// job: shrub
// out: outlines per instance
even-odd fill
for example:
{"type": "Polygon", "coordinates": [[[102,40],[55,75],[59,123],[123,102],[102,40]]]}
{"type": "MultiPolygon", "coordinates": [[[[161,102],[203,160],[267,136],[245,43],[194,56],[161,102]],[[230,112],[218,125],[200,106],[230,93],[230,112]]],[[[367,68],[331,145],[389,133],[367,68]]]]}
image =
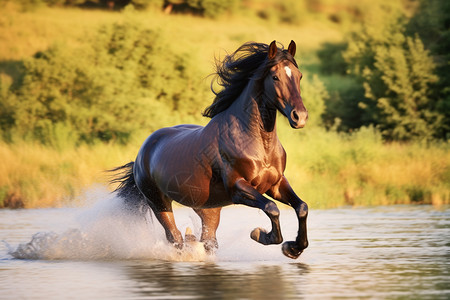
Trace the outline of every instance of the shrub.
{"type": "Polygon", "coordinates": [[[438,79],[434,72],[434,64],[429,52],[425,49],[419,37],[405,37],[405,23],[402,17],[386,20],[379,28],[370,27],[366,24],[361,31],[354,33],[344,57],[349,65],[351,73],[361,80],[365,89],[365,97],[369,100],[361,103],[359,107],[364,108],[372,123],[377,125],[385,138],[391,140],[432,139],[440,125],[442,117],[436,110],[436,100],[431,97],[432,86],[438,79]]]}
{"type": "Polygon", "coordinates": [[[445,29],[446,12],[450,7],[445,1],[437,0],[431,5],[423,1],[412,20],[408,20],[396,6],[373,6],[371,13],[366,16],[361,27],[350,34],[342,44],[325,44],[318,53],[321,62],[321,72],[328,75],[326,82],[332,96],[327,105],[324,119],[326,127],[349,131],[362,126],[375,125],[387,140],[398,140],[402,141],[417,140],[446,139],[450,134],[449,115],[450,101],[448,85],[449,72],[448,55],[439,45],[446,45],[445,36],[449,29],[445,29]],[[416,31],[425,38],[427,49],[416,31]],[[343,73],[346,68],[347,76],[343,73]]]}
{"type": "MultiPolygon", "coordinates": [[[[335,118],[344,122],[340,129],[347,129],[371,124],[376,125],[386,140],[429,140],[437,137],[442,126],[443,115],[439,111],[439,101],[434,95],[435,82],[439,79],[435,74],[434,63],[431,55],[417,35],[411,37],[406,35],[406,20],[398,11],[393,10],[375,14],[368,18],[360,29],[352,33],[347,40],[347,45],[326,46],[319,53],[324,66],[332,66],[326,68],[322,67],[322,71],[337,74],[342,74],[342,67],[347,64],[348,71],[355,79],[355,83],[365,88],[363,97],[353,83],[349,89],[339,87],[333,101],[327,107],[326,119],[328,124],[333,123],[335,118]],[[345,63],[340,60],[340,55],[331,55],[333,48],[339,48],[344,49],[343,56],[345,63]],[[331,62],[325,57],[332,57],[331,62]],[[390,17],[386,18],[389,13],[390,17]]],[[[340,125],[338,121],[334,126],[340,125]]]]}
{"type": "Polygon", "coordinates": [[[71,146],[82,143],[93,143],[97,141],[118,141],[124,143],[130,138],[131,134],[143,128],[154,130],[163,125],[161,117],[152,119],[148,117],[157,115],[156,107],[166,113],[173,110],[189,114],[197,113],[200,109],[198,104],[204,91],[196,78],[201,78],[188,55],[177,55],[162,40],[155,31],[143,28],[142,24],[130,21],[120,24],[116,24],[102,27],[91,39],[87,46],[70,51],[62,45],[56,45],[45,51],[38,53],[32,58],[25,61],[23,77],[20,84],[0,98],[1,105],[6,107],[11,114],[12,120],[2,122],[3,136],[10,134],[54,146],[66,145],[71,146]]]}
{"type": "Polygon", "coordinates": [[[434,89],[433,97],[438,98],[437,109],[444,114],[443,125],[439,129],[438,136],[444,139],[450,139],[450,52],[447,50],[450,49],[450,2],[445,0],[439,0],[429,1],[421,0],[418,12],[412,18],[407,27],[409,33],[413,34],[417,33],[420,37],[433,56],[436,66],[436,70],[439,80],[434,89]]]}
{"type": "Polygon", "coordinates": [[[323,83],[317,75],[313,75],[312,78],[305,77],[301,87],[302,91],[302,96],[304,100],[305,105],[308,110],[309,119],[308,122],[308,126],[315,125],[322,125],[322,119],[321,117],[324,112],[325,108],[325,103],[329,97],[328,93],[323,83]]]}
{"type": "Polygon", "coordinates": [[[327,81],[326,86],[330,92],[330,96],[326,103],[325,111],[323,114],[323,121],[326,128],[339,131],[350,132],[363,126],[370,124],[370,120],[367,120],[363,110],[359,107],[359,103],[364,97],[364,87],[354,78],[350,76],[338,75],[332,75],[325,78],[327,81]]]}
{"type": "Polygon", "coordinates": [[[348,66],[341,53],[347,49],[347,43],[324,43],[320,49],[318,50],[317,55],[321,62],[320,69],[323,74],[337,74],[346,75],[348,66]]]}

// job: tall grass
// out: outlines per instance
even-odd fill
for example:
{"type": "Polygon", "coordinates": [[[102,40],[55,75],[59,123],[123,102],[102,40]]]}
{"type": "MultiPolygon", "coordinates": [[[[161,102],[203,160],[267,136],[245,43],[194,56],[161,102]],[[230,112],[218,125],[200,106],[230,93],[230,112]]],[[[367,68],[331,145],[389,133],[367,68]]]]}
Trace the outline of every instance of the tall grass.
{"type": "Polygon", "coordinates": [[[380,134],[370,128],[364,128],[350,135],[345,135],[334,132],[328,132],[320,128],[305,129],[301,132],[291,132],[287,129],[280,132],[280,139],[285,141],[284,145],[288,154],[288,163],[286,175],[297,189],[300,195],[314,207],[333,207],[347,205],[357,206],[372,205],[415,204],[426,204],[441,205],[450,203],[450,146],[444,143],[427,144],[419,144],[383,143],[380,134]]]}
{"type": "MultiPolygon", "coordinates": [[[[328,208],[349,205],[357,206],[403,204],[431,204],[435,205],[450,204],[450,150],[448,144],[419,145],[401,144],[397,143],[383,144],[378,133],[367,127],[349,136],[327,131],[319,128],[305,128],[300,131],[293,131],[285,121],[280,119],[278,129],[279,136],[288,154],[288,161],[286,175],[296,192],[313,208],[328,208]]],[[[102,144],[91,146],[83,146],[73,149],[58,150],[40,145],[27,143],[6,144],[0,142],[0,207],[55,207],[77,203],[80,199],[80,193],[97,183],[106,185],[109,177],[103,171],[125,163],[134,159],[145,134],[141,134],[139,138],[135,138],[133,142],[126,146],[102,144]]]]}
{"type": "Polygon", "coordinates": [[[121,162],[133,159],[132,151],[127,151],[126,147],[101,144],[93,146],[82,146],[75,149],[67,149],[62,151],[36,144],[21,142],[13,144],[6,144],[0,141],[0,154],[2,158],[0,165],[0,207],[57,207],[75,203],[81,199],[77,198],[83,190],[90,187],[95,183],[107,183],[107,175],[103,171],[116,165],[121,162]]]}

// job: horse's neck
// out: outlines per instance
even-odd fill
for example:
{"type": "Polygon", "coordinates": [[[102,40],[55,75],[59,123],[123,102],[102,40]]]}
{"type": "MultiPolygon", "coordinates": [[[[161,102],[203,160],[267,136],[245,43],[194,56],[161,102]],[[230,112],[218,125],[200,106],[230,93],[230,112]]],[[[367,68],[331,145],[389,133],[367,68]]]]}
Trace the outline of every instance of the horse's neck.
{"type": "Polygon", "coordinates": [[[276,134],[276,109],[266,106],[258,102],[266,102],[262,99],[258,99],[254,91],[254,87],[252,83],[250,83],[230,108],[233,115],[236,121],[241,123],[242,128],[245,128],[246,133],[253,137],[261,137],[266,146],[277,141],[276,134]]]}

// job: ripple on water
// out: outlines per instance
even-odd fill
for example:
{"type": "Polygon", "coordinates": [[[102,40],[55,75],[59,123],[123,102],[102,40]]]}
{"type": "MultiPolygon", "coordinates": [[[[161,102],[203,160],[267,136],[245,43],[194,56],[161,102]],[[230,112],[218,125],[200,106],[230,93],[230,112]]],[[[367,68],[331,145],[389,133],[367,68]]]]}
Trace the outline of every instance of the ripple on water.
{"type": "MultiPolygon", "coordinates": [[[[131,298],[207,298],[213,295],[217,298],[274,299],[305,298],[398,298],[450,299],[450,209],[437,210],[427,206],[408,206],[353,209],[311,210],[308,221],[310,246],[297,261],[288,259],[281,254],[280,245],[262,246],[251,240],[249,236],[252,229],[259,226],[268,228],[270,223],[265,215],[258,210],[242,207],[230,207],[223,210],[218,233],[219,249],[215,255],[205,257],[203,252],[193,249],[180,254],[165,241],[164,232],[148,213],[144,218],[124,209],[116,198],[111,198],[85,209],[0,211],[0,234],[7,242],[18,243],[18,246],[10,246],[9,253],[1,252],[0,269],[0,295],[12,294],[16,298],[25,298],[32,294],[42,294],[42,298],[50,298],[69,288],[90,298],[131,298]],[[73,223],[68,221],[75,216],[73,223]]],[[[175,211],[178,226],[183,232],[187,226],[193,228],[195,235],[199,237],[201,226],[200,220],[192,210],[182,208],[175,211]]],[[[297,232],[297,222],[293,210],[281,210],[281,225],[285,241],[294,239],[297,232]]]]}

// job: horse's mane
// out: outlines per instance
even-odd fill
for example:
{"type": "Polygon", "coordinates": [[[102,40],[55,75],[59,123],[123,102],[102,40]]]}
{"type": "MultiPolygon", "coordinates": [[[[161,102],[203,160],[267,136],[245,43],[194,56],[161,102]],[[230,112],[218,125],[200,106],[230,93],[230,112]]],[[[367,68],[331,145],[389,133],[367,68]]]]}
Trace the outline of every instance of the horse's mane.
{"type": "Polygon", "coordinates": [[[219,92],[215,91],[211,84],[211,90],[216,96],[212,104],[203,111],[203,116],[212,118],[219,113],[227,109],[241,94],[251,79],[258,80],[263,79],[267,74],[271,67],[277,64],[282,60],[289,60],[297,67],[295,60],[282,46],[278,49],[276,57],[270,60],[268,58],[269,45],[261,43],[250,42],[244,44],[233,53],[225,57],[223,61],[216,61],[216,75],[215,79],[222,88],[219,92]]]}

